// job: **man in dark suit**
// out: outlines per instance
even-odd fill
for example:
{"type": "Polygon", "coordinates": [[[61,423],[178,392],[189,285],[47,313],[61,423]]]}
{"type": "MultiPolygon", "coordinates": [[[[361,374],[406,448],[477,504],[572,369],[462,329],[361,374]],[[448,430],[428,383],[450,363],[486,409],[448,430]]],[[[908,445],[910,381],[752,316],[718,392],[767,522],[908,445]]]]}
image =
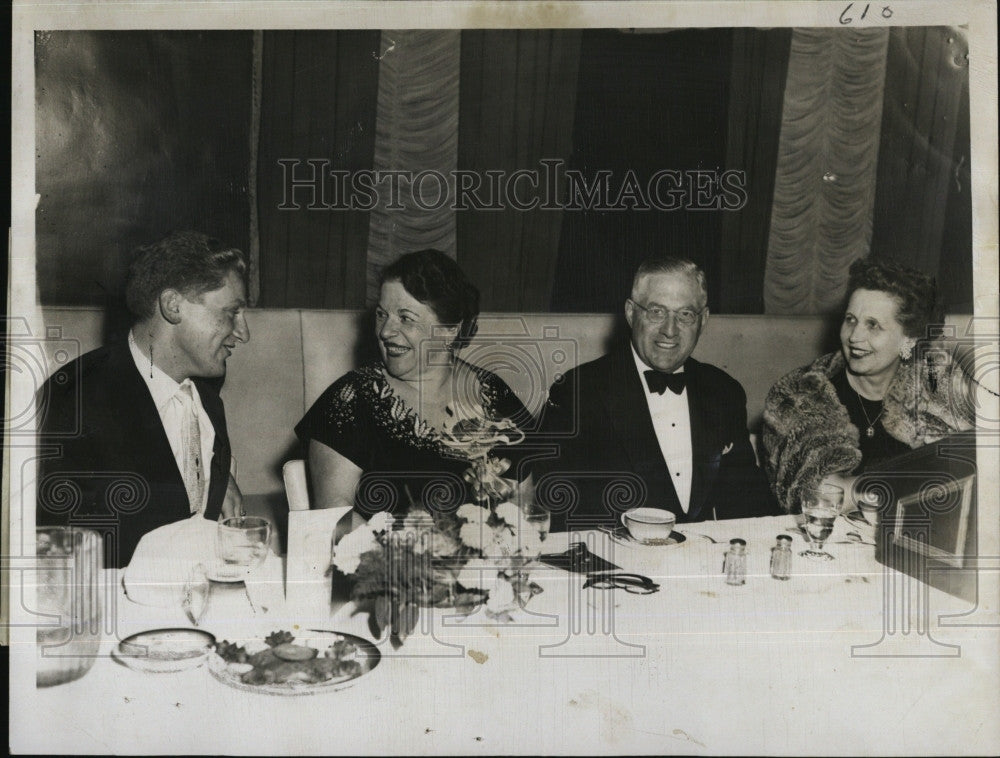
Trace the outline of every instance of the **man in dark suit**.
{"type": "Polygon", "coordinates": [[[127,566],[141,536],[161,525],[191,517],[217,518],[240,512],[242,498],[231,472],[231,453],[220,389],[229,355],[236,344],[250,340],[246,319],[245,261],[242,253],[198,232],[180,232],[139,250],[127,276],[126,299],[135,320],[127,341],[108,345],[83,355],[51,376],[40,391],[39,473],[36,524],[93,527],[104,534],[106,566],[127,566]]]}
{"type": "Polygon", "coordinates": [[[640,264],[624,311],[632,336],[606,355],[570,371],[551,387],[542,422],[542,439],[559,452],[535,468],[536,498],[553,511],[553,529],[617,524],[622,511],[641,506],[664,508],[675,513],[679,522],[776,514],[764,473],[758,468],[747,430],[746,395],[740,384],[721,369],[690,358],[708,318],[705,274],[690,260],[655,256],[640,264]]]}

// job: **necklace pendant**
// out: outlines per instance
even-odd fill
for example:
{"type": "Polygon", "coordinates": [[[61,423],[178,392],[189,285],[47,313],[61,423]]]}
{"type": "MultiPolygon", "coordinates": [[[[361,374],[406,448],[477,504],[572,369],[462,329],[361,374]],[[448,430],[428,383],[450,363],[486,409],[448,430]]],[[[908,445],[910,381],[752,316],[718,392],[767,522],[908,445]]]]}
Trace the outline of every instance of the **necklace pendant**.
{"type": "Polygon", "coordinates": [[[866,436],[869,438],[873,438],[875,434],[875,430],[874,430],[873,426],[869,426],[866,431],[866,436]]]}

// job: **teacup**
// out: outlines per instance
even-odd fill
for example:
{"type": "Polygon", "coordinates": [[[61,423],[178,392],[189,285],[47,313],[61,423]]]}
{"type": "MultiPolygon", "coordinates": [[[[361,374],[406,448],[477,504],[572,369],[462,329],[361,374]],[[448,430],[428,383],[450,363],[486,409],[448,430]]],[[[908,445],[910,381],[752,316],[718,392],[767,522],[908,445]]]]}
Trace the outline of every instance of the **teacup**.
{"type": "Polygon", "coordinates": [[[623,513],[621,517],[622,522],[631,537],[638,542],[646,544],[653,544],[664,543],[668,540],[676,522],[676,516],[671,512],[660,508],[640,507],[623,513]]]}

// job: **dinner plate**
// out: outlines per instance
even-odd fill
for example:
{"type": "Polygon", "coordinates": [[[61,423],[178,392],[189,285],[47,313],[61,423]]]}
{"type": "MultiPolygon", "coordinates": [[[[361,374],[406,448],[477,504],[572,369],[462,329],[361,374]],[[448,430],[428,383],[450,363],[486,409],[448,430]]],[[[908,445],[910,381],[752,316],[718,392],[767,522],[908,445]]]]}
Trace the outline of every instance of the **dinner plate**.
{"type": "Polygon", "coordinates": [[[163,628],[136,633],[122,640],[112,650],[112,655],[117,661],[134,670],[146,673],[171,673],[183,671],[202,665],[216,641],[214,635],[201,630],[185,628],[163,628]]]}
{"type": "MultiPolygon", "coordinates": [[[[214,678],[227,685],[245,691],[263,694],[287,696],[310,695],[342,690],[352,686],[362,677],[370,673],[380,663],[381,653],[373,643],[355,635],[337,632],[316,632],[310,631],[294,638],[295,645],[317,649],[317,658],[323,657],[323,651],[339,639],[356,645],[357,651],[352,658],[360,663],[360,669],[357,673],[337,676],[325,681],[310,683],[300,681],[254,684],[244,682],[241,677],[248,672],[248,664],[230,664],[213,650],[208,657],[208,668],[214,678]]],[[[243,642],[242,647],[252,655],[270,646],[261,638],[243,642]]]]}
{"type": "Polygon", "coordinates": [[[604,531],[610,538],[614,542],[625,547],[632,548],[638,547],[643,548],[652,548],[673,547],[682,544],[687,540],[686,536],[677,531],[672,531],[668,538],[661,540],[653,540],[642,542],[634,539],[622,525],[612,530],[604,531]]]}

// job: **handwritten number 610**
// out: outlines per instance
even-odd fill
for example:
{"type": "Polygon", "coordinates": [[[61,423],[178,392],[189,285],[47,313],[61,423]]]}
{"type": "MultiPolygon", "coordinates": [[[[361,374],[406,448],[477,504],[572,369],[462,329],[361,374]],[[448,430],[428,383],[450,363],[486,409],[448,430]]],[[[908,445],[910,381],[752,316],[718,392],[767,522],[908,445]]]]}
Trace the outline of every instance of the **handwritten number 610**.
{"type": "MultiPolygon", "coordinates": [[[[840,14],[839,21],[841,25],[848,25],[854,23],[854,17],[846,15],[852,10],[854,3],[849,3],[840,14]]],[[[881,12],[882,18],[887,19],[892,18],[893,12],[889,6],[883,6],[881,12]]],[[[864,9],[859,17],[859,21],[865,19],[872,5],[868,3],[864,5],[864,9]]]]}

